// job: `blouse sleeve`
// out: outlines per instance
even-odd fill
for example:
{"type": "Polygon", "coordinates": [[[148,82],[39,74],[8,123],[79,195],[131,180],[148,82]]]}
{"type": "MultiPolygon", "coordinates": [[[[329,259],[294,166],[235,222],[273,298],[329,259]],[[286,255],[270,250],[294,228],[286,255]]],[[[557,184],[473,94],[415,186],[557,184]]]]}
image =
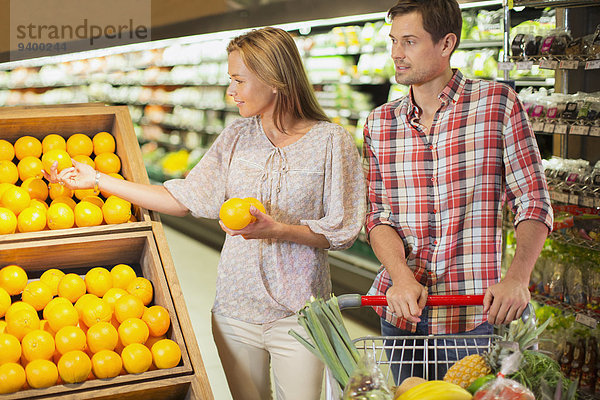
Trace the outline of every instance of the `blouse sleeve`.
{"type": "Polygon", "coordinates": [[[214,219],[218,218],[221,205],[225,199],[226,186],[230,162],[239,134],[241,118],[227,127],[219,135],[214,143],[184,179],[174,179],[164,182],[164,187],[180,202],[188,208],[193,216],[214,219]]]}
{"type": "Polygon", "coordinates": [[[315,233],[324,235],[330,244],[329,250],[342,250],[351,246],[356,239],[363,225],[366,211],[366,187],[359,154],[355,144],[348,132],[337,125],[336,130],[332,133],[326,168],[324,195],[324,216],[317,220],[301,220],[301,225],[306,225],[315,233]]]}

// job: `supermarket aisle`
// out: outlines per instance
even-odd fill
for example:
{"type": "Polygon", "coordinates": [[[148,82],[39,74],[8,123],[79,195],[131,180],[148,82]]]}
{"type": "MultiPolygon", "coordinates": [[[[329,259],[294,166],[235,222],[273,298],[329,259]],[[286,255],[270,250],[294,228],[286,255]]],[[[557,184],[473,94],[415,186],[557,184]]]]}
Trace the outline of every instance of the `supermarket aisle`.
{"type": "MultiPolygon", "coordinates": [[[[210,323],[210,310],[215,296],[216,268],[220,253],[208,247],[166,225],[163,225],[169,246],[191,319],[215,399],[222,400],[230,400],[231,397],[212,337],[210,323]]],[[[377,333],[347,318],[345,324],[351,336],[356,337],[377,333]]]]}

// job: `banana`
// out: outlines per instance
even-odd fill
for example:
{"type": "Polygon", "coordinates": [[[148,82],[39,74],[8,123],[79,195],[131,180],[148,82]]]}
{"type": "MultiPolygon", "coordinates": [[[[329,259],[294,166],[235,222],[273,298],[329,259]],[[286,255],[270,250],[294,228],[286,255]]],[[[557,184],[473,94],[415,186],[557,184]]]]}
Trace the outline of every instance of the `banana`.
{"type": "Polygon", "coordinates": [[[443,381],[427,381],[412,388],[395,399],[398,400],[471,400],[472,396],[469,392],[457,385],[443,381]]]}

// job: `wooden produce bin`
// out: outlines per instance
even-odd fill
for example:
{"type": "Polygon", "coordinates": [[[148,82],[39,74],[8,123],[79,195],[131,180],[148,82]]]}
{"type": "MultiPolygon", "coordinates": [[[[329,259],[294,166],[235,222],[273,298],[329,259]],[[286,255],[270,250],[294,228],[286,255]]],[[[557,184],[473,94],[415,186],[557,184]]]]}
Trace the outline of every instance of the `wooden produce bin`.
{"type": "MultiPolygon", "coordinates": [[[[127,106],[106,106],[95,104],[89,105],[37,107],[8,107],[0,108],[0,138],[8,141],[14,144],[18,138],[26,135],[35,137],[41,141],[45,136],[53,133],[58,134],[66,139],[76,133],[82,133],[92,137],[99,132],[105,131],[112,134],[116,142],[116,153],[121,160],[121,174],[126,180],[144,183],[149,182],[133,127],[127,106]]],[[[124,224],[104,225],[93,227],[65,229],[60,230],[0,235],[0,243],[29,241],[49,237],[67,237],[100,234],[100,233],[150,229],[151,217],[149,211],[139,207],[134,207],[134,213],[138,222],[124,224]]]]}
{"type": "MultiPolygon", "coordinates": [[[[182,360],[176,368],[150,371],[136,375],[125,375],[103,380],[97,379],[77,384],[58,385],[47,389],[32,389],[2,396],[3,399],[50,399],[69,400],[92,399],[161,399],[213,399],[210,386],[162,226],[157,213],[134,206],[137,222],[81,228],[0,235],[0,267],[11,264],[21,265],[34,280],[46,269],[57,268],[82,275],[89,269],[98,266],[111,267],[119,263],[129,264],[151,281],[154,287],[154,303],[164,306],[170,313],[172,323],[168,336],[178,343],[182,351],[182,360]]],[[[83,133],[91,137],[102,130],[111,133],[116,139],[116,153],[122,161],[121,174],[128,180],[140,183],[149,183],[127,106],[106,106],[99,104],[78,104],[62,106],[6,107],[0,109],[0,138],[13,143],[21,136],[30,135],[42,140],[44,136],[55,132],[66,139],[72,134],[83,133]]]]}

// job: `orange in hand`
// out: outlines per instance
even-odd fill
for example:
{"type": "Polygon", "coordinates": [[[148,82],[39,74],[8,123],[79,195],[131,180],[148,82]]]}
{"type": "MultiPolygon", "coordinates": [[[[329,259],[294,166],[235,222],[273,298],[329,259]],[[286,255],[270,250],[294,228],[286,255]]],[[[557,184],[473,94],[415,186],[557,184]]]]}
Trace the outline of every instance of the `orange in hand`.
{"type": "Polygon", "coordinates": [[[54,162],[57,162],[57,172],[59,172],[66,168],[68,168],[72,166],[71,158],[68,153],[64,150],[60,149],[53,149],[44,154],[41,159],[44,169],[48,173],[50,173],[51,167],[54,162]]]}
{"type": "Polygon", "coordinates": [[[245,228],[249,223],[256,221],[255,217],[250,214],[250,206],[253,205],[262,212],[264,213],[265,209],[261,202],[254,198],[249,197],[244,199],[238,198],[232,198],[224,202],[220,210],[219,216],[224,225],[228,228],[234,230],[239,230],[245,228]]]}

